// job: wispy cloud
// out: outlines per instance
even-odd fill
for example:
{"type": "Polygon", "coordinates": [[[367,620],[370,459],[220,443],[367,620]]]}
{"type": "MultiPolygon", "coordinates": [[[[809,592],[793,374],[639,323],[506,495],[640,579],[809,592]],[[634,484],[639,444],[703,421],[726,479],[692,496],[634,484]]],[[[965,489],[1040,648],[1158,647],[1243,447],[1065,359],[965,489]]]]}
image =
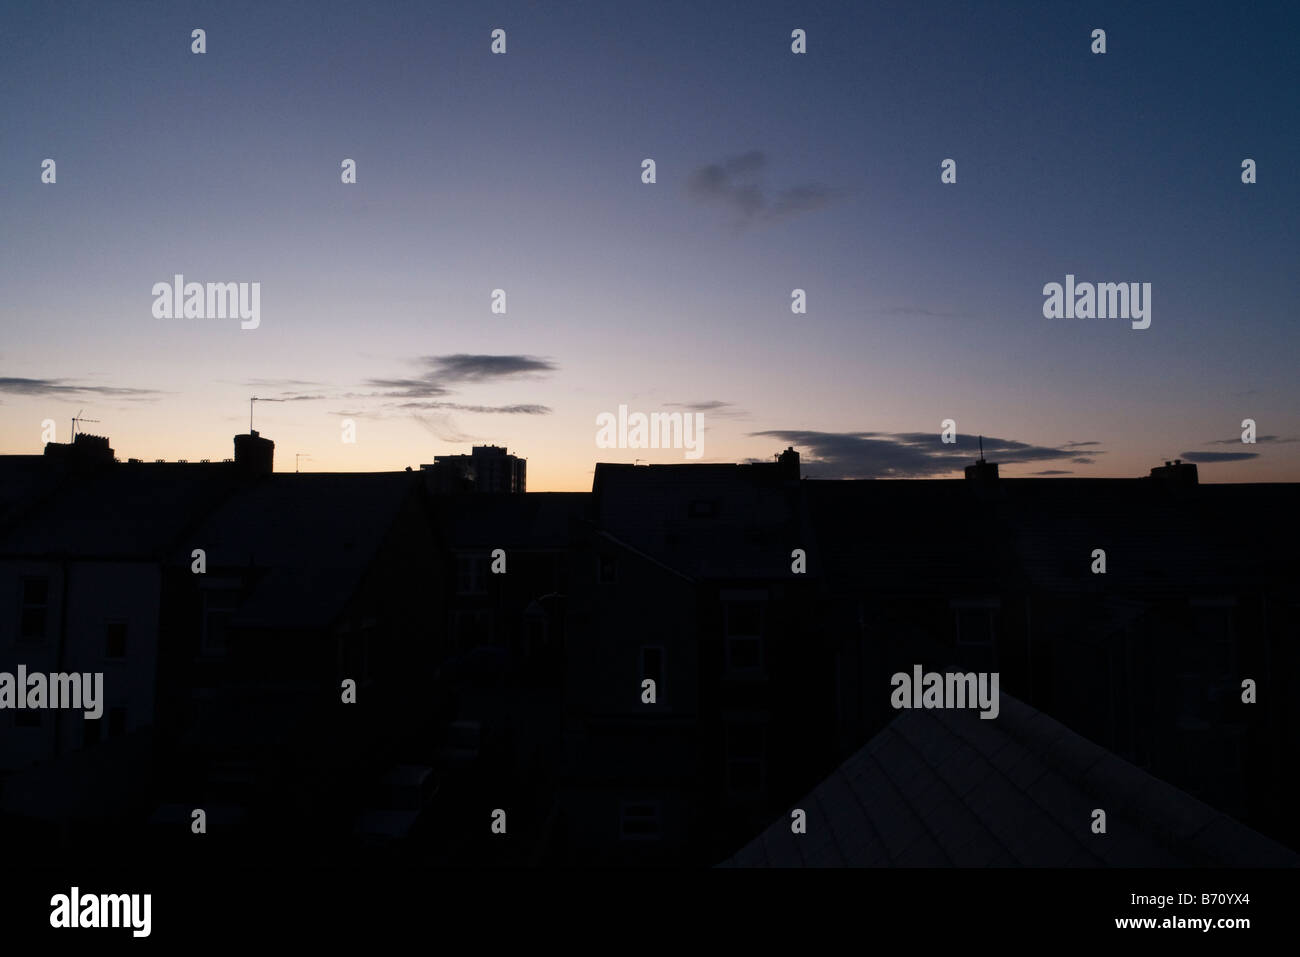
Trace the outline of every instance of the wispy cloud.
{"type": "MultiPolygon", "coordinates": [[[[1284,438],[1271,434],[1269,435],[1261,435],[1256,437],[1256,443],[1272,443],[1277,444],[1292,443],[1300,441],[1300,437],[1292,437],[1284,438]]],[[[1238,445],[1243,444],[1239,435],[1235,437],[1226,439],[1211,440],[1205,444],[1222,445],[1238,445]]]]}
{"type": "Polygon", "coordinates": [[[1260,454],[1256,452],[1222,452],[1190,451],[1181,453],[1181,458],[1189,462],[1202,463],[1211,463],[1241,461],[1257,458],[1260,454]]]}
{"type": "Polygon", "coordinates": [[[40,378],[0,377],[0,392],[22,395],[37,396],[92,396],[138,398],[155,398],[163,395],[158,390],[94,385],[69,380],[65,378],[40,378]]]}
{"type": "Polygon", "coordinates": [[[493,406],[434,401],[436,402],[407,402],[396,404],[395,407],[403,409],[446,410],[490,414],[546,415],[551,413],[552,409],[544,405],[534,404],[516,404],[493,406]]]}
{"type": "MultiPolygon", "coordinates": [[[[971,463],[978,451],[975,436],[959,436],[956,444],[943,444],[938,433],[827,432],[796,430],[767,430],[749,434],[756,437],[773,438],[807,452],[809,457],[805,461],[810,471],[820,478],[911,478],[946,474],[971,463]]],[[[1038,462],[1069,459],[1076,461],[1069,448],[1043,446],[985,435],[983,441],[985,456],[1001,463],[1038,462]]],[[[1098,449],[1092,454],[1105,454],[1098,449]]]]}
{"type": "Polygon", "coordinates": [[[718,206],[731,212],[737,225],[742,226],[774,222],[824,207],[838,196],[839,191],[819,184],[804,184],[769,194],[760,179],[767,166],[767,157],[762,151],[755,150],[717,163],[708,164],[694,171],[687,180],[687,194],[697,201],[718,206]]]}
{"type": "Polygon", "coordinates": [[[666,403],[667,408],[678,408],[693,412],[699,412],[708,413],[711,417],[728,418],[741,418],[750,415],[747,411],[736,406],[732,403],[720,400],[709,400],[705,401],[680,403],[666,403]]]}
{"type": "Polygon", "coordinates": [[[315,388],[324,385],[318,381],[281,378],[251,378],[241,380],[239,384],[257,388],[296,389],[307,387],[315,388]]]}
{"type": "Polygon", "coordinates": [[[474,436],[461,432],[455,425],[449,414],[423,415],[413,413],[411,417],[424,428],[441,441],[449,443],[461,443],[474,440],[474,436]]]}
{"type": "Polygon", "coordinates": [[[386,378],[373,378],[365,381],[368,387],[383,390],[377,394],[382,397],[422,398],[446,395],[449,391],[446,387],[425,379],[398,378],[394,379],[386,378]]]}
{"type": "MultiPolygon", "coordinates": [[[[471,384],[518,378],[530,378],[559,369],[555,363],[545,358],[527,355],[448,354],[448,355],[419,357],[413,361],[424,369],[423,374],[415,377],[387,378],[373,378],[366,380],[366,387],[381,390],[374,397],[409,399],[434,399],[453,394],[449,384],[471,384]]],[[[428,408],[443,407],[433,403],[428,408]]]]}
{"type": "Polygon", "coordinates": [[[880,315],[918,318],[954,319],[959,318],[959,314],[947,311],[913,306],[896,306],[876,309],[875,313],[880,315]]]}
{"type": "Polygon", "coordinates": [[[334,398],[334,396],[323,394],[302,394],[288,393],[277,396],[259,396],[255,397],[257,402],[282,402],[305,401],[314,401],[334,398]]]}

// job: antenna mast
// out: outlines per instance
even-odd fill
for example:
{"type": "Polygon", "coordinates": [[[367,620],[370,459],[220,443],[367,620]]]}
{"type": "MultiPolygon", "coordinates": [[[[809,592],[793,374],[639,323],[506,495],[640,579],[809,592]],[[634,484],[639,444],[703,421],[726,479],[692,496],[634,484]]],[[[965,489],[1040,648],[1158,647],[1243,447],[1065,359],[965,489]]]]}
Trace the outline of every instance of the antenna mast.
{"type": "Polygon", "coordinates": [[[72,439],[75,440],[78,422],[97,422],[101,421],[82,417],[81,414],[83,408],[76,416],[72,417],[72,439]]]}

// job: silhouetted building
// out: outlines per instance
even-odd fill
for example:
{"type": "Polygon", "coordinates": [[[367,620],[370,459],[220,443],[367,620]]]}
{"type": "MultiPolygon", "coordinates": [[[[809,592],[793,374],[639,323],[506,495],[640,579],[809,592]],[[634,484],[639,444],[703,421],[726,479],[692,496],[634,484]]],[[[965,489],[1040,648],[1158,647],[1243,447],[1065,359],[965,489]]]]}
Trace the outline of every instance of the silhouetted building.
{"type": "Polygon", "coordinates": [[[1193,463],[1185,463],[1180,459],[1176,459],[1172,462],[1166,461],[1162,467],[1152,467],[1149,478],[1162,480],[1171,484],[1182,486],[1194,486],[1198,484],[1198,473],[1197,466],[1193,463]]]}
{"type": "MultiPolygon", "coordinates": [[[[5,847],[140,851],[142,821],[183,842],[187,808],[209,808],[224,837],[203,847],[268,857],[285,851],[284,808],[302,821],[300,859],[363,852],[376,821],[403,821],[402,853],[427,863],[715,864],[807,803],[810,864],[827,856],[860,863],[1136,863],[1168,860],[1268,864],[1276,855],[1228,817],[1286,845],[1300,842],[1288,781],[1299,734],[1300,484],[1198,485],[1195,466],[1176,461],[1142,479],[998,478],[982,455],[963,480],[805,481],[793,448],[755,464],[597,465],[590,493],[471,494],[523,488],[523,462],[492,446],[440,459],[419,473],[272,474],[273,443],[252,432],[236,438],[235,463],[115,463],[106,439],[84,435],[43,455],[0,456],[0,672],[104,672],[104,718],[88,722],[76,711],[0,709],[0,841],[5,847]],[[914,667],[999,673],[1004,701],[999,719],[893,710],[890,675],[914,667]],[[1079,848],[1057,831],[1092,795],[1127,794],[1106,846],[1079,848]],[[371,786],[400,779],[435,784],[434,811],[369,803],[371,786]],[[485,807],[509,807],[511,841],[463,825],[485,807]],[[973,800],[964,809],[943,795],[955,788],[973,800]],[[340,695],[355,680],[355,706],[340,695]]],[[[789,859],[772,833],[736,862],[789,859]]]]}
{"type": "Polygon", "coordinates": [[[71,443],[47,443],[44,450],[45,456],[76,466],[95,466],[110,465],[114,463],[114,450],[110,447],[108,438],[82,432],[75,435],[71,443]]]}
{"type": "Polygon", "coordinates": [[[526,460],[507,453],[506,447],[488,446],[473,446],[471,455],[453,455],[435,456],[434,464],[424,464],[420,466],[432,491],[443,493],[470,491],[481,493],[522,493],[526,491],[526,460]]]}
{"type": "Polygon", "coordinates": [[[235,465],[243,473],[252,476],[270,475],[273,471],[274,442],[262,436],[255,430],[250,430],[249,434],[236,435],[234,439],[235,465]]]}

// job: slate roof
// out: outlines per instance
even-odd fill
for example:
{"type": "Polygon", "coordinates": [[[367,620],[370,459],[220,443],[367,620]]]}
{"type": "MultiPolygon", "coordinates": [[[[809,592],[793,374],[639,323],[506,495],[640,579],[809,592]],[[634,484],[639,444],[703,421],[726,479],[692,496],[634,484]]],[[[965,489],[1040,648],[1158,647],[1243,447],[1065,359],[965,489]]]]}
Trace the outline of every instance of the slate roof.
{"type": "Polygon", "coordinates": [[[1077,735],[1044,714],[1003,693],[998,719],[980,719],[976,710],[905,710],[818,786],[793,805],[807,812],[807,834],[793,835],[789,815],[779,819],[720,866],[822,867],[827,866],[1021,866],[1044,867],[1107,866],[1300,866],[1300,856],[1077,735]],[[1092,809],[1107,811],[1107,833],[1091,833],[1092,809]]]}
{"type": "Polygon", "coordinates": [[[802,507],[799,482],[790,480],[775,463],[735,464],[633,465],[598,463],[593,484],[593,517],[598,526],[626,544],[689,577],[697,579],[789,579],[791,550],[797,547],[808,548],[812,538],[802,507]]]}
{"type": "Polygon", "coordinates": [[[330,625],[353,595],[406,502],[421,491],[417,473],[395,472],[390,473],[283,473],[269,476],[233,496],[185,536],[172,560],[188,567],[191,548],[205,548],[209,574],[223,567],[248,567],[264,570],[231,621],[236,627],[306,629],[330,625]]]}
{"type": "Polygon", "coordinates": [[[483,548],[558,549],[566,547],[572,539],[571,522],[584,516],[591,495],[584,492],[534,492],[493,495],[474,493],[439,495],[434,498],[440,526],[449,546],[455,549],[483,548]]]}
{"type": "Polygon", "coordinates": [[[229,463],[120,463],[81,474],[65,475],[55,467],[43,470],[47,482],[58,483],[52,492],[37,503],[29,493],[26,513],[14,523],[0,542],[0,553],[11,555],[94,557],[148,560],[160,559],[183,531],[228,495],[238,480],[238,474],[229,463]]]}

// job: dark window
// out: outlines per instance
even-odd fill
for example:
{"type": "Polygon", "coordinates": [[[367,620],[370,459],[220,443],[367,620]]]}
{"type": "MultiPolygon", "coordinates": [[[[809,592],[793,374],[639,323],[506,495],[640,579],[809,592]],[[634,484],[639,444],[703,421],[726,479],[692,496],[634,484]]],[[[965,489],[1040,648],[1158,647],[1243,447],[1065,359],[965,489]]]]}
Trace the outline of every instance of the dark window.
{"type": "Polygon", "coordinates": [[[106,636],[105,655],[109,658],[124,658],[126,654],[127,622],[123,621],[109,621],[106,626],[106,636]]]}
{"type": "Polygon", "coordinates": [[[765,736],[763,727],[758,724],[741,723],[727,725],[726,757],[727,765],[727,786],[729,791],[736,794],[750,794],[761,792],[765,785],[765,736]]]}
{"type": "Polygon", "coordinates": [[[740,601],[728,603],[727,608],[727,630],[729,636],[757,636],[761,634],[761,603],[753,601],[740,601]]]}
{"type": "Polygon", "coordinates": [[[109,716],[109,726],[108,733],[110,737],[118,737],[125,733],[126,727],[127,712],[125,708],[118,707],[110,709],[109,716]]]}
{"type": "Polygon", "coordinates": [[[49,579],[45,577],[29,577],[22,580],[22,595],[19,637],[24,640],[34,641],[46,638],[49,591],[49,579]]]}
{"type": "Polygon", "coordinates": [[[205,590],[203,594],[203,632],[201,638],[201,647],[204,655],[223,655],[228,649],[228,623],[240,602],[239,591],[235,588],[222,588],[214,587],[205,590]]]}
{"type": "Polygon", "coordinates": [[[642,646],[641,653],[642,678],[654,680],[657,698],[662,698],[664,692],[663,671],[663,665],[664,653],[663,648],[656,646],[642,646]]]}
{"type": "Polygon", "coordinates": [[[763,610],[762,603],[757,601],[730,601],[724,607],[726,650],[726,666],[729,671],[760,671],[764,668],[763,653],[762,624],[763,610]]]}
{"type": "Polygon", "coordinates": [[[957,639],[959,644],[987,647],[991,647],[995,637],[995,609],[982,607],[963,607],[957,609],[957,639]]]}
{"type": "Polygon", "coordinates": [[[661,832],[660,811],[659,804],[651,802],[624,804],[622,808],[621,829],[620,837],[625,840],[658,840],[661,832]]]}
{"type": "Polygon", "coordinates": [[[92,747],[98,744],[100,737],[100,720],[84,719],[82,726],[83,730],[82,735],[83,743],[83,747],[88,748],[92,747]]]}
{"type": "Polygon", "coordinates": [[[718,510],[718,502],[715,500],[695,500],[690,503],[689,510],[689,516],[693,518],[707,518],[716,517],[718,510]]]}
{"type": "Polygon", "coordinates": [[[14,718],[15,727],[38,728],[42,726],[42,711],[33,709],[24,709],[15,711],[14,718]]]}
{"type": "Polygon", "coordinates": [[[484,556],[462,555],[457,557],[457,593],[466,595],[487,594],[487,583],[488,561],[484,556]]]}
{"type": "Polygon", "coordinates": [[[598,556],[598,583],[603,584],[611,584],[616,582],[617,576],[617,564],[615,556],[602,554],[598,556]]]}

